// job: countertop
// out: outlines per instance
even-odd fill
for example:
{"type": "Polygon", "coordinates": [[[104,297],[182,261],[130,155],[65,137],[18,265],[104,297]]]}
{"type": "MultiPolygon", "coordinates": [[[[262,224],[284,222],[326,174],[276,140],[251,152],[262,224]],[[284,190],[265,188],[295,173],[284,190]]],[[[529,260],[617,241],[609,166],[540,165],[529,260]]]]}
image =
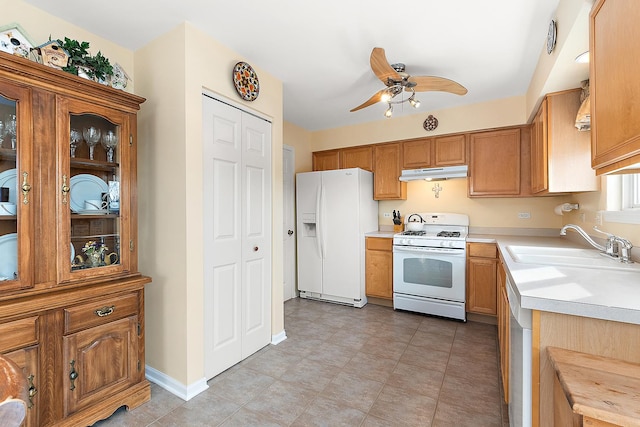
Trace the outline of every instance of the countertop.
{"type": "Polygon", "coordinates": [[[365,233],[365,237],[372,237],[389,238],[393,238],[394,234],[396,234],[395,232],[391,231],[371,231],[373,232],[369,232],[365,233]]]}
{"type": "MultiPolygon", "coordinates": [[[[636,324],[640,324],[640,262],[637,271],[620,271],[606,269],[543,265],[516,262],[505,248],[510,245],[526,246],[590,248],[573,242],[563,237],[492,236],[493,240],[497,245],[504,261],[506,270],[522,308],[602,319],[636,324]]],[[[477,238],[488,243],[491,235],[477,238]]]]}

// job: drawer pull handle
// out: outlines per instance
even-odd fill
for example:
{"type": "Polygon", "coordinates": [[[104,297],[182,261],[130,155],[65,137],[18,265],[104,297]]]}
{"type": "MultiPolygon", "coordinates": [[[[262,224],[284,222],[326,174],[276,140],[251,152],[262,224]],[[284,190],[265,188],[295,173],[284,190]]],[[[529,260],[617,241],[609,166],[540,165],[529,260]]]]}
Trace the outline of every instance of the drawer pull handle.
{"type": "Polygon", "coordinates": [[[69,374],[69,378],[71,382],[71,385],[70,390],[72,391],[76,388],[75,385],[75,381],[78,377],[78,373],[75,369],[75,359],[70,362],[71,367],[71,371],[69,374]]]}
{"type": "Polygon", "coordinates": [[[38,391],[33,382],[34,378],[34,374],[30,374],[28,378],[29,387],[28,390],[28,396],[29,400],[28,407],[30,409],[34,406],[33,399],[34,398],[38,391]]]}
{"type": "Polygon", "coordinates": [[[105,317],[113,313],[115,309],[115,306],[112,306],[108,307],[106,306],[94,311],[97,316],[101,317],[105,317]]]}

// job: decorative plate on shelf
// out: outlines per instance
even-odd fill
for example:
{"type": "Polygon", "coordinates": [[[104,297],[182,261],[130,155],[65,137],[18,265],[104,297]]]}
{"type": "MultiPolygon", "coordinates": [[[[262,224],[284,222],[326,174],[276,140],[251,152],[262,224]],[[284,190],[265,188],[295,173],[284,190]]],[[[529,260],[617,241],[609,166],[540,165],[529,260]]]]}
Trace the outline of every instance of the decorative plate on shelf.
{"type": "Polygon", "coordinates": [[[15,168],[4,171],[0,173],[0,187],[9,187],[9,202],[14,204],[16,203],[17,189],[17,183],[16,179],[17,173],[15,168]]]}
{"type": "Polygon", "coordinates": [[[258,77],[253,68],[248,63],[240,61],[233,67],[233,83],[240,97],[247,101],[253,101],[259,96],[259,82],[258,77]]]}
{"type": "Polygon", "coordinates": [[[103,193],[108,193],[108,187],[107,183],[97,176],[90,174],[78,174],[70,178],[70,204],[71,210],[75,213],[85,213],[85,200],[101,200],[103,193]]]}
{"type": "Polygon", "coordinates": [[[0,281],[10,280],[14,280],[14,274],[17,274],[17,233],[12,233],[0,236],[0,281]]]}

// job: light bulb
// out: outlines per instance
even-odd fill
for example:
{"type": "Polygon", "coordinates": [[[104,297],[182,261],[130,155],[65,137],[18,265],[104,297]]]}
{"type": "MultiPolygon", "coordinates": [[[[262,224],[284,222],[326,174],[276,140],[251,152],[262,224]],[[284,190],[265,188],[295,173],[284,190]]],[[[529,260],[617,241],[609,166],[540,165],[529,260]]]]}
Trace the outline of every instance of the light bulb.
{"type": "Polygon", "coordinates": [[[386,110],[384,114],[386,118],[391,118],[392,116],[393,109],[390,103],[389,106],[387,110],[386,110]]]}
{"type": "Polygon", "coordinates": [[[413,98],[410,98],[409,101],[410,105],[416,109],[420,107],[420,101],[413,98]]]}
{"type": "Polygon", "coordinates": [[[381,96],[381,102],[388,102],[392,97],[390,93],[388,92],[384,92],[381,96]]]}

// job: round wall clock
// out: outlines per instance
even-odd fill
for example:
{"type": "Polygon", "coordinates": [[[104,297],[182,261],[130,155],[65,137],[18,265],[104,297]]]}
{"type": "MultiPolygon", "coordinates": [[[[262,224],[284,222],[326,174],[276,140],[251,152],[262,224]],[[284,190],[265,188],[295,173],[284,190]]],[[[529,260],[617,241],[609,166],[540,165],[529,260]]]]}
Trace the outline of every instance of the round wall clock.
{"type": "Polygon", "coordinates": [[[432,131],[436,129],[438,125],[438,120],[433,115],[429,115],[425,120],[423,124],[423,126],[426,131],[432,131]]]}
{"type": "Polygon", "coordinates": [[[556,22],[553,20],[551,20],[548,31],[547,40],[547,53],[550,54],[554,50],[556,42],[557,31],[556,22]]]}
{"type": "Polygon", "coordinates": [[[233,67],[233,83],[240,97],[247,101],[253,101],[259,96],[259,82],[258,77],[253,68],[248,63],[240,61],[233,67]]]}

